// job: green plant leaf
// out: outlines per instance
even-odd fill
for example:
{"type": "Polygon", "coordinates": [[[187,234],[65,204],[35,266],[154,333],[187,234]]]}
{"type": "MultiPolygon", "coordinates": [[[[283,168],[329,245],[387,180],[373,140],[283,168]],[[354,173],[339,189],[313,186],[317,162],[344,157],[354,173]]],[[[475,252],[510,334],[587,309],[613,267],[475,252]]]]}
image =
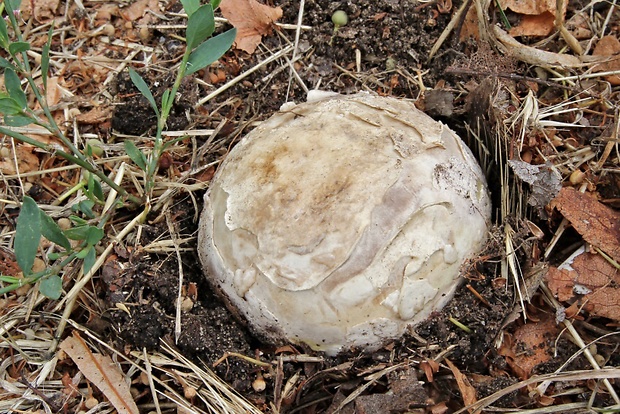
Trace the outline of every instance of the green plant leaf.
{"type": "Polygon", "coordinates": [[[69,254],[66,252],[51,252],[53,253],[48,253],[47,258],[51,261],[57,260],[60,258],[67,256],[69,254]]]}
{"type": "Polygon", "coordinates": [[[159,119],[160,114],[155,100],[148,86],[144,80],[133,68],[129,68],[129,72],[131,80],[138,89],[142,94],[149,102],[154,110],[159,119]]]}
{"type": "MultiPolygon", "coordinates": [[[[74,226],[84,226],[88,225],[88,222],[80,217],[74,215],[72,215],[68,217],[72,222],[74,226]]],[[[66,235],[66,230],[65,233],[66,235]]]]}
{"type": "MultiPolygon", "coordinates": [[[[98,179],[93,179],[92,192],[96,198],[100,201],[104,201],[105,200],[105,196],[100,182],[98,179]]],[[[89,183],[89,188],[91,187],[89,183]]]]}
{"type": "Polygon", "coordinates": [[[21,279],[13,276],[10,276],[0,275],[0,282],[11,284],[19,283],[20,280],[21,279]]]}
{"type": "Polygon", "coordinates": [[[76,253],[76,258],[83,260],[87,255],[92,246],[87,246],[83,248],[76,253]]]}
{"type": "Polygon", "coordinates": [[[188,75],[206,67],[207,66],[216,61],[227,51],[228,51],[234,42],[236,35],[236,29],[234,28],[209,39],[196,48],[190,55],[186,72],[187,76],[188,75]]]}
{"type": "Polygon", "coordinates": [[[71,207],[72,211],[76,212],[80,212],[84,214],[87,218],[92,219],[96,217],[92,209],[94,206],[95,202],[92,200],[83,200],[75,204],[71,207]]]}
{"type": "Polygon", "coordinates": [[[96,261],[96,252],[93,246],[87,249],[87,253],[85,257],[83,259],[83,271],[84,273],[88,273],[92,268],[96,261]]]}
{"type": "Polygon", "coordinates": [[[212,5],[206,4],[197,9],[188,19],[186,34],[187,49],[191,50],[200,44],[212,34],[215,28],[215,24],[212,5]]]}
{"type": "Polygon", "coordinates": [[[4,118],[4,123],[8,126],[17,127],[21,127],[32,124],[35,121],[30,117],[31,116],[18,114],[19,115],[6,115],[4,118]]]}
{"type": "Polygon", "coordinates": [[[104,196],[102,188],[100,183],[97,177],[93,174],[89,174],[87,184],[87,190],[91,198],[95,198],[100,201],[104,201],[104,196]]]}
{"type": "Polygon", "coordinates": [[[21,6],[22,0],[8,0],[7,3],[9,4],[10,10],[15,11],[17,11],[21,9],[21,6]]]}
{"type": "Polygon", "coordinates": [[[11,69],[12,70],[17,71],[17,69],[14,65],[4,58],[0,57],[0,67],[5,68],[11,69]]]}
{"type": "Polygon", "coordinates": [[[10,97],[16,101],[20,105],[21,109],[26,108],[27,104],[27,100],[26,96],[21,87],[21,82],[19,78],[15,72],[11,69],[5,69],[4,77],[5,85],[10,97]]]}
{"type": "Polygon", "coordinates": [[[9,41],[7,28],[6,24],[4,20],[0,18],[0,47],[1,47],[6,50],[8,49],[9,41]]]}
{"type": "Polygon", "coordinates": [[[0,113],[7,115],[17,115],[21,113],[21,108],[20,104],[10,97],[2,97],[0,100],[0,113]]]}
{"type": "Polygon", "coordinates": [[[14,56],[22,52],[26,52],[26,51],[30,50],[30,43],[26,42],[11,42],[8,47],[10,55],[14,56]]]}
{"type": "Polygon", "coordinates": [[[221,2],[221,0],[211,0],[210,3],[212,6],[215,11],[219,6],[221,2]]]}
{"type": "Polygon", "coordinates": [[[50,57],[49,56],[53,34],[54,27],[53,22],[48,32],[48,40],[42,48],[41,61],[41,75],[44,88],[47,90],[47,84],[49,68],[49,61],[50,57]]]}
{"type": "Polygon", "coordinates": [[[87,236],[85,240],[88,245],[96,245],[104,236],[104,230],[94,226],[89,226],[87,236]]]}
{"type": "Polygon", "coordinates": [[[39,289],[40,293],[49,298],[53,300],[56,300],[60,298],[62,291],[62,279],[57,275],[52,275],[48,277],[41,280],[39,284],[39,289]]]}
{"type": "Polygon", "coordinates": [[[178,137],[164,143],[162,147],[162,152],[166,150],[175,144],[184,140],[189,136],[186,135],[184,136],[178,137]]]}
{"type": "Polygon", "coordinates": [[[64,230],[64,233],[66,237],[72,240],[78,240],[82,241],[86,239],[88,235],[89,229],[90,226],[86,225],[80,225],[64,230]]]}
{"type": "Polygon", "coordinates": [[[14,242],[14,248],[17,262],[24,275],[31,275],[32,269],[39,245],[41,234],[40,217],[41,213],[39,207],[32,198],[25,196],[22,205],[17,221],[16,232],[14,242]]]}
{"type": "Polygon", "coordinates": [[[185,12],[188,16],[188,17],[192,15],[200,6],[200,0],[181,0],[182,5],[185,12]]]}
{"type": "Polygon", "coordinates": [[[144,171],[146,170],[146,164],[147,160],[145,155],[138,149],[134,142],[129,140],[124,140],[124,146],[127,154],[130,158],[138,167],[144,171]]]}
{"type": "Polygon", "coordinates": [[[41,210],[40,209],[41,229],[41,234],[48,240],[66,249],[67,250],[71,250],[71,245],[69,241],[55,221],[41,210]]]}

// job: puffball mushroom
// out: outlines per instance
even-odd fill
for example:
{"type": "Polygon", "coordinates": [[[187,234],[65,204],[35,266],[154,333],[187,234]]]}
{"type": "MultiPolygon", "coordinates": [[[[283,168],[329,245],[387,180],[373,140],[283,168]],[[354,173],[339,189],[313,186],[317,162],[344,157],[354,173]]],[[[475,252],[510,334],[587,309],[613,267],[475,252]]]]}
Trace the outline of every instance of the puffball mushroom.
{"type": "Polygon", "coordinates": [[[303,343],[332,355],[353,347],[376,349],[389,340],[398,338],[410,327],[426,319],[432,311],[440,309],[452,296],[460,280],[459,269],[464,262],[477,253],[485,241],[490,219],[490,201],[484,176],[471,152],[453,131],[418,110],[408,101],[365,94],[332,97],[283,109],[254,129],[233,148],[219,168],[205,196],[205,205],[199,224],[198,250],[207,277],[235,314],[240,315],[259,338],[272,342],[303,343]]]}

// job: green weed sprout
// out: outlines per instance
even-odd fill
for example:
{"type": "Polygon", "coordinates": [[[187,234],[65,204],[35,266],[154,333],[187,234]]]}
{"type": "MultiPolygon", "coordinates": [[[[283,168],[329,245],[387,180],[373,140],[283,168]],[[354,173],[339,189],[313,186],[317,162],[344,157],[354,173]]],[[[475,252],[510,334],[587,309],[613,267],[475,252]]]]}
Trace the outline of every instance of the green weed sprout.
{"type": "Polygon", "coordinates": [[[345,26],[348,22],[348,15],[342,10],[336,10],[332,15],[331,19],[333,24],[334,24],[334,28],[332,36],[329,43],[331,45],[335,36],[340,27],[345,26]]]}
{"type": "Polygon", "coordinates": [[[17,21],[21,0],[3,0],[0,4],[0,47],[7,52],[8,59],[0,57],[0,68],[4,69],[4,80],[7,93],[0,93],[0,113],[4,118],[4,125],[0,125],[0,133],[59,156],[84,169],[83,180],[62,196],[67,197],[73,192],[82,190],[86,198],[73,206],[70,218],[72,226],[64,230],[38,206],[32,198],[24,196],[15,231],[14,248],[17,263],[23,274],[23,278],[0,274],[0,294],[4,294],[22,286],[39,282],[39,292],[52,299],[58,299],[62,292],[62,279],[59,275],[63,269],[76,260],[81,260],[83,273],[91,271],[97,260],[96,246],[104,237],[104,227],[113,212],[113,208],[98,217],[93,208],[105,204],[105,196],[101,182],[105,183],[121,197],[133,204],[144,204],[144,209],[131,223],[129,227],[145,219],[150,210],[150,198],[160,157],[170,143],[164,143],[162,135],[177,92],[183,78],[205,67],[218,59],[230,48],[236,35],[235,28],[210,39],[215,27],[213,11],[221,1],[214,0],[208,5],[200,5],[200,0],[182,0],[183,7],[189,16],[186,35],[187,46],[173,87],[163,93],[160,110],[146,83],[135,70],[130,69],[130,76],[134,84],[147,99],[155,111],[158,121],[153,151],[146,157],[130,140],[124,143],[129,156],[146,174],[147,199],[143,200],[131,195],[122,187],[114,182],[98,167],[92,162],[92,156],[101,152],[101,142],[89,141],[84,150],[78,149],[64,134],[57,124],[46,101],[45,94],[47,85],[53,27],[48,33],[47,43],[42,47],[41,64],[42,91],[35,83],[27,53],[31,45],[24,40],[17,21]],[[43,127],[60,140],[68,151],[60,150],[15,131],[12,127],[22,127],[31,124],[43,127]],[[33,268],[42,236],[56,245],[55,250],[47,255],[50,267],[35,273],[33,268]],[[43,117],[29,107],[26,92],[32,93],[42,109],[43,117]],[[22,88],[20,77],[28,82],[25,92],[22,88]],[[11,37],[5,20],[1,16],[6,16],[12,30],[11,37]]]}
{"type": "Polygon", "coordinates": [[[158,108],[157,104],[145,81],[134,69],[130,68],[129,72],[131,80],[138,89],[146,98],[155,112],[158,122],[154,145],[150,154],[146,156],[138,149],[132,141],[126,140],[124,144],[127,153],[137,166],[146,172],[145,187],[148,198],[153,190],[159,159],[164,151],[170,146],[182,138],[164,143],[162,135],[181,82],[184,77],[204,68],[219,59],[232,45],[236,36],[236,29],[231,29],[214,37],[210,38],[215,28],[214,9],[219,6],[220,1],[213,1],[209,4],[200,5],[200,0],[180,0],[188,17],[186,36],[186,48],[174,83],[171,89],[164,91],[161,101],[161,108],[158,108]]]}

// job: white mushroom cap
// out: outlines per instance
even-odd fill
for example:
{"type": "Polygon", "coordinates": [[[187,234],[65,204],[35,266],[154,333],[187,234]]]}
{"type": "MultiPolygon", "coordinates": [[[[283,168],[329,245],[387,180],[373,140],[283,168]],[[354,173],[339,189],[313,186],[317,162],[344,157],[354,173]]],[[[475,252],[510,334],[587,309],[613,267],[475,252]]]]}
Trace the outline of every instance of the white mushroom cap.
{"type": "Polygon", "coordinates": [[[456,134],[415,108],[411,102],[359,93],[348,97],[339,96],[295,106],[273,116],[248,134],[229,154],[216,174],[205,197],[205,206],[200,221],[198,249],[207,277],[259,337],[270,341],[303,343],[332,355],[351,347],[377,348],[388,340],[400,337],[408,327],[423,321],[432,311],[440,309],[452,296],[460,280],[459,269],[465,260],[478,252],[486,239],[491,209],[485,178],[472,154],[456,134]]]}

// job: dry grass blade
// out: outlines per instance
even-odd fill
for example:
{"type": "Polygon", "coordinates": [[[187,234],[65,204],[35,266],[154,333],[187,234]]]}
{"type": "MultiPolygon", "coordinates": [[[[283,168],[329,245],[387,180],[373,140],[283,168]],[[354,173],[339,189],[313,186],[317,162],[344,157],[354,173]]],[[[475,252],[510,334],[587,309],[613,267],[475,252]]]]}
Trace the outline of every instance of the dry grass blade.
{"type": "MultiPolygon", "coordinates": [[[[183,368],[190,372],[185,374],[184,380],[197,391],[199,397],[205,402],[211,413],[216,414],[261,414],[263,413],[247,401],[206,367],[202,368],[193,363],[168,343],[164,342],[163,347],[183,368]]],[[[152,361],[154,367],[160,368],[152,361]]],[[[171,371],[167,371],[169,375],[171,371]]]]}
{"type": "Polygon", "coordinates": [[[364,378],[367,382],[359,387],[343,400],[338,406],[334,412],[334,414],[340,412],[345,406],[353,401],[365,391],[383,377],[391,372],[405,367],[411,363],[408,361],[404,361],[404,362],[390,366],[377,372],[367,376],[364,378]]]}
{"type": "MultiPolygon", "coordinates": [[[[620,378],[620,368],[605,368],[597,371],[572,371],[561,373],[555,373],[533,376],[528,379],[507,387],[487,397],[481,399],[475,403],[456,411],[454,414],[460,414],[471,410],[475,413],[479,413],[501,398],[513,392],[534,384],[545,381],[561,382],[582,381],[591,379],[602,380],[616,379],[620,378]]],[[[520,409],[518,412],[522,412],[520,409]]]]}
{"type": "Polygon", "coordinates": [[[203,98],[198,100],[196,107],[203,105],[215,97],[219,95],[234,85],[238,83],[256,71],[260,69],[270,63],[280,58],[285,56],[294,50],[294,45],[289,45],[265,59],[245,72],[242,73],[203,98]]]}

